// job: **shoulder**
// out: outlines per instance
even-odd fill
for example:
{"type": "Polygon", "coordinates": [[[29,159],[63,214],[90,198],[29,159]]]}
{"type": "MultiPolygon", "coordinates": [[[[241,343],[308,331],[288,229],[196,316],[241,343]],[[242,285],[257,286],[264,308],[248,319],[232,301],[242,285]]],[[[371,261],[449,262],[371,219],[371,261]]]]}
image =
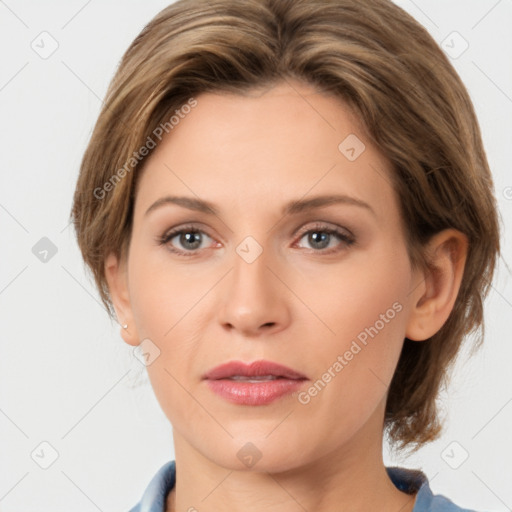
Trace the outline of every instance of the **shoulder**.
{"type": "Polygon", "coordinates": [[[443,495],[434,495],[431,489],[426,475],[422,471],[396,467],[386,467],[387,471],[390,478],[396,487],[400,490],[411,494],[417,492],[415,504],[413,512],[476,512],[476,511],[460,507],[443,495]]]}
{"type": "Polygon", "coordinates": [[[168,494],[175,484],[175,461],[173,460],[163,465],[153,477],[145,490],[139,503],[129,510],[129,512],[165,512],[165,503],[168,494]]]}

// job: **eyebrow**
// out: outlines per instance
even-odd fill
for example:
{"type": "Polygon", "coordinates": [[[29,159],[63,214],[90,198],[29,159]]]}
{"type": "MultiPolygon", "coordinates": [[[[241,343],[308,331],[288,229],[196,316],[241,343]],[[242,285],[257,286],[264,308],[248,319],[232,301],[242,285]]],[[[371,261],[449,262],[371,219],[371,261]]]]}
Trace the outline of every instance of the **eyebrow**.
{"type": "MultiPolygon", "coordinates": [[[[344,204],[361,207],[367,210],[376,217],[376,213],[369,204],[357,198],[346,195],[323,195],[314,197],[307,199],[295,200],[288,203],[282,208],[282,215],[294,215],[318,208],[329,206],[335,204],[344,204]]],[[[166,196],[157,200],[149,207],[145,213],[146,216],[152,211],[165,205],[173,204],[195,211],[215,216],[219,215],[219,211],[211,202],[191,197],[181,196],[166,196]]]]}

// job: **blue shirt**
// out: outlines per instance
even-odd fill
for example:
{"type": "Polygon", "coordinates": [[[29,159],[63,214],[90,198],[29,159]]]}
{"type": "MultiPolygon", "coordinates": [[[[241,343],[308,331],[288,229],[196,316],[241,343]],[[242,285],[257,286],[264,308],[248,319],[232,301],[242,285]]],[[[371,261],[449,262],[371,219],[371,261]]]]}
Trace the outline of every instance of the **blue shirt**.
{"type": "MultiPolygon", "coordinates": [[[[413,512],[475,512],[471,510],[461,508],[442,495],[434,495],[431,490],[426,475],[420,471],[396,467],[386,467],[388,474],[394,485],[401,491],[412,494],[418,491],[413,512]]],[[[165,512],[166,500],[168,495],[175,485],[176,468],[174,459],[162,466],[150,482],[138,504],[128,512],[165,512]]]]}

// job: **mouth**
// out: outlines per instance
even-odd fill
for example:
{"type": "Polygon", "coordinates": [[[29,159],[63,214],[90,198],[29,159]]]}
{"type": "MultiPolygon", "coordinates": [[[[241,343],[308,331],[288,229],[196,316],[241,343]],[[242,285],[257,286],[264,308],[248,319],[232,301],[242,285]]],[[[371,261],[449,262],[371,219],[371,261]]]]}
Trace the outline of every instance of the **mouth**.
{"type": "Polygon", "coordinates": [[[258,361],[248,364],[238,361],[232,361],[214,368],[206,373],[203,377],[211,391],[227,401],[240,405],[265,405],[296,391],[309,379],[299,372],[279,364],[268,361],[258,361]]]}

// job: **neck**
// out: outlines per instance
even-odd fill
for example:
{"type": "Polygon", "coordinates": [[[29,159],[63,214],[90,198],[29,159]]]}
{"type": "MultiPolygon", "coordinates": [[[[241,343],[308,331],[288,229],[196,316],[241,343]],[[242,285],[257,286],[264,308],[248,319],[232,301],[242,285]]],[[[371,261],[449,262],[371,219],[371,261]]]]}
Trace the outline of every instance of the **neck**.
{"type": "Polygon", "coordinates": [[[194,449],[179,432],[173,431],[176,455],[176,485],[167,500],[167,512],[188,511],[213,512],[226,509],[226,503],[232,512],[249,512],[265,510],[269,512],[297,512],[307,510],[319,512],[337,512],[341,511],[360,512],[378,509],[382,512],[412,512],[416,495],[409,495],[398,490],[388,476],[382,458],[382,435],[374,436],[375,441],[369,445],[368,436],[354,436],[347,445],[302,465],[273,471],[271,467],[258,464],[249,470],[234,469],[217,464],[194,449]]]}

